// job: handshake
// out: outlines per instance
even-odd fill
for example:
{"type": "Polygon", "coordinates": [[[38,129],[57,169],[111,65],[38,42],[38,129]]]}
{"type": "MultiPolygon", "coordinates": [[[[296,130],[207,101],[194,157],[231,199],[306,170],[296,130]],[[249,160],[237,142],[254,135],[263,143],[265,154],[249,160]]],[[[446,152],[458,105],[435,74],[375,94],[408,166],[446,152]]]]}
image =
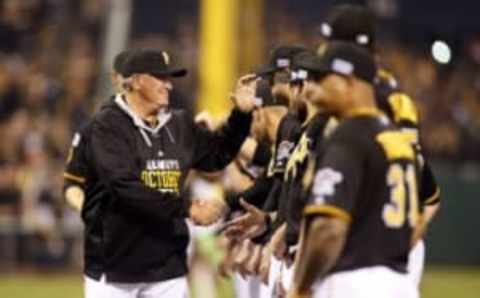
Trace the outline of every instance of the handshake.
{"type": "Polygon", "coordinates": [[[190,207],[189,216],[193,223],[197,225],[205,226],[213,224],[217,221],[224,215],[227,208],[225,203],[223,200],[215,199],[205,200],[193,199],[190,207]]]}

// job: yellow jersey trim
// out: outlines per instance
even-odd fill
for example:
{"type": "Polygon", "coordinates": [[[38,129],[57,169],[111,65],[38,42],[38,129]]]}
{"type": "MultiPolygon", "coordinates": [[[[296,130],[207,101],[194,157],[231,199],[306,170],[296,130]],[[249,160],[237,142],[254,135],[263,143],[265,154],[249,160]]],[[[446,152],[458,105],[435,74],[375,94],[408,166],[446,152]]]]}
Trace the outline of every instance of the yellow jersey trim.
{"type": "Polygon", "coordinates": [[[434,203],[439,199],[440,195],[440,189],[438,186],[434,194],[430,197],[424,202],[424,205],[428,205],[434,203]]]}
{"type": "Polygon", "coordinates": [[[79,176],[74,175],[66,172],[65,171],[63,175],[64,177],[65,178],[82,184],[86,182],[86,178],[79,176]]]}
{"type": "Polygon", "coordinates": [[[416,125],[418,124],[419,118],[418,112],[414,102],[411,97],[404,93],[400,92],[394,92],[388,97],[388,101],[393,111],[395,123],[399,123],[401,121],[408,121],[416,125]]]}
{"type": "Polygon", "coordinates": [[[325,214],[333,216],[339,218],[348,222],[352,222],[352,218],[350,214],[345,210],[341,208],[332,205],[318,204],[310,204],[305,207],[304,211],[304,215],[325,214]]]}

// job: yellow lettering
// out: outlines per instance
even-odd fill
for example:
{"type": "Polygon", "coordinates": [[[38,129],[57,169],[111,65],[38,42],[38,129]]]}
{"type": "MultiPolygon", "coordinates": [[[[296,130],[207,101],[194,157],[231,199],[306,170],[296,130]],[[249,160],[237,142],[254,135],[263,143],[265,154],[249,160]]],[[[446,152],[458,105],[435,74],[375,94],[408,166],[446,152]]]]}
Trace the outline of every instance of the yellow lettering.
{"type": "Polygon", "coordinates": [[[408,165],[405,171],[400,164],[394,164],[389,167],[387,174],[387,184],[391,190],[389,203],[386,203],[384,207],[382,216],[386,226],[390,228],[400,228],[405,224],[407,211],[406,212],[407,193],[408,195],[409,208],[408,215],[408,222],[412,228],[416,225],[418,218],[418,191],[414,165],[408,165]]]}
{"type": "Polygon", "coordinates": [[[291,174],[291,177],[296,177],[299,165],[303,163],[308,156],[309,150],[308,150],[311,140],[307,136],[305,132],[301,137],[298,144],[297,144],[289,158],[286,166],[285,179],[287,179],[291,174]]]}

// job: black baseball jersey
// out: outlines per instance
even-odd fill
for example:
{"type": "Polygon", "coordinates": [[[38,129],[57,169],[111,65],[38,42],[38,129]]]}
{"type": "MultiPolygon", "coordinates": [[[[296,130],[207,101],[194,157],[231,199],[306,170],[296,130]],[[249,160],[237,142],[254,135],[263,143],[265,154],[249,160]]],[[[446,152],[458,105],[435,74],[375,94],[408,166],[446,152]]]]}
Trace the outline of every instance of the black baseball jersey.
{"type": "Polygon", "coordinates": [[[276,143],[273,148],[273,152],[272,157],[270,161],[267,175],[269,176],[278,175],[279,177],[283,177],[289,157],[293,150],[301,132],[301,125],[297,115],[293,113],[289,112],[281,119],[277,133],[276,143]]]}
{"type": "Polygon", "coordinates": [[[377,74],[374,85],[377,105],[395,124],[407,133],[412,142],[416,145],[417,157],[422,167],[422,175],[421,182],[419,186],[420,192],[420,198],[423,205],[432,205],[440,202],[440,190],[429,164],[425,159],[420,145],[419,128],[419,117],[416,105],[412,98],[406,94],[399,88],[397,80],[391,73],[381,67],[377,74]]]}
{"type": "MultiPolygon", "coordinates": [[[[283,178],[288,159],[291,154],[300,135],[302,130],[300,121],[295,113],[288,112],[281,120],[277,132],[276,141],[272,149],[272,154],[266,176],[271,182],[267,193],[265,197],[266,198],[263,206],[263,210],[270,212],[279,210],[280,198],[283,186],[283,178]]],[[[284,221],[278,216],[276,216],[271,227],[262,235],[252,240],[257,243],[266,243],[277,227],[279,227],[284,221]]]]}
{"type": "Polygon", "coordinates": [[[187,270],[186,256],[189,234],[185,221],[189,208],[189,201],[184,196],[183,185],[189,170],[193,168],[205,171],[215,171],[223,168],[236,156],[250,129],[251,115],[233,110],[225,126],[217,132],[211,132],[198,126],[183,111],[173,110],[159,116],[157,126],[153,128],[148,126],[130,110],[122,96],[117,96],[106,104],[94,117],[87,127],[75,136],[69,161],[66,167],[65,178],[68,183],[77,183],[83,186],[86,196],[81,216],[86,224],[85,237],[85,274],[97,280],[104,273],[108,281],[121,282],[144,282],[161,281],[185,275],[187,270]]]}
{"type": "Polygon", "coordinates": [[[332,272],[342,271],[381,265],[400,272],[405,272],[410,245],[411,235],[419,214],[419,205],[417,184],[419,180],[418,168],[415,150],[405,133],[391,125],[387,117],[364,111],[353,117],[343,121],[326,143],[324,150],[318,154],[309,200],[304,212],[307,216],[318,215],[326,215],[339,217],[351,223],[344,248],[332,272]]]}
{"type": "Polygon", "coordinates": [[[287,246],[297,245],[300,228],[300,224],[302,216],[302,211],[306,203],[307,193],[303,184],[304,176],[306,172],[309,159],[312,158],[312,153],[314,149],[321,146],[327,134],[335,128],[337,122],[334,117],[326,114],[317,114],[309,121],[302,126],[302,133],[292,153],[289,157],[285,171],[282,191],[280,195],[279,218],[285,220],[287,224],[286,240],[287,246]]]}
{"type": "MultiPolygon", "coordinates": [[[[242,198],[251,204],[266,211],[271,212],[278,210],[278,199],[283,179],[286,164],[290,155],[301,132],[301,126],[297,116],[293,113],[287,113],[280,121],[276,135],[276,140],[271,148],[266,172],[255,180],[254,184],[249,188],[242,192],[229,197],[227,201],[229,206],[232,211],[240,210],[242,209],[239,203],[240,198],[242,198]]],[[[268,236],[270,231],[266,231],[266,233],[255,239],[255,242],[260,243],[268,240],[268,236]]],[[[255,155],[259,155],[268,156],[265,152],[257,152],[260,150],[265,151],[265,146],[256,149],[255,155]]]]}

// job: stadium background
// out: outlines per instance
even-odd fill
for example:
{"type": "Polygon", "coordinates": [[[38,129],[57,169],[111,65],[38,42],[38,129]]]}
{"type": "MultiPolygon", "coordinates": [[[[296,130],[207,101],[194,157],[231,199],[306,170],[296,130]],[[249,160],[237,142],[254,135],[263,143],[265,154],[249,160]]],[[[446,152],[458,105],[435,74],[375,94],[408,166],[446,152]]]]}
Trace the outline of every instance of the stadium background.
{"type": "MultiPolygon", "coordinates": [[[[205,109],[218,116],[228,108],[227,94],[236,78],[261,63],[275,44],[299,43],[314,47],[318,44],[319,21],[331,5],[347,1],[271,0],[24,0],[2,0],[0,13],[0,297],[81,297],[81,244],[82,226],[76,214],[65,206],[61,198],[62,169],[72,134],[110,92],[108,72],[114,55],[125,47],[151,47],[168,49],[180,63],[190,69],[190,76],[176,82],[172,101],[173,105],[186,108],[192,113],[205,109]]],[[[430,158],[443,191],[441,210],[430,229],[427,239],[427,273],[422,286],[423,297],[480,297],[480,240],[478,236],[480,201],[480,26],[478,20],[479,3],[475,1],[421,0],[369,0],[365,1],[348,1],[365,4],[372,8],[379,20],[378,49],[384,64],[398,77],[402,87],[417,100],[421,112],[424,147],[430,158]],[[433,56],[432,46],[436,40],[437,47],[433,56]]]]}

